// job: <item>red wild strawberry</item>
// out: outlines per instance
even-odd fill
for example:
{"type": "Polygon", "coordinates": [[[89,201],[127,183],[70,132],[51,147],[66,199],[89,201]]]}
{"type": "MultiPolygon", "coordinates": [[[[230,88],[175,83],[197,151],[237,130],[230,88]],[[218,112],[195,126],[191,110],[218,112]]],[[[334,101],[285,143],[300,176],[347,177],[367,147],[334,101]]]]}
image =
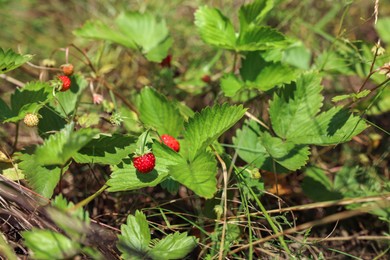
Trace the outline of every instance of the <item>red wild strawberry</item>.
{"type": "Polygon", "coordinates": [[[180,145],[178,141],[173,137],[169,135],[165,134],[161,136],[161,138],[165,145],[166,145],[172,149],[177,152],[179,152],[180,148],[180,145]]]}
{"type": "Polygon", "coordinates": [[[64,75],[60,75],[59,77],[58,75],[58,79],[62,82],[62,87],[61,85],[60,91],[66,91],[70,88],[71,84],[71,81],[69,77],[64,75]]]}
{"type": "Polygon", "coordinates": [[[61,66],[62,72],[63,70],[64,75],[69,76],[71,76],[73,74],[74,70],[74,66],[71,64],[65,64],[61,66]]]}
{"type": "Polygon", "coordinates": [[[39,121],[39,119],[37,115],[32,113],[27,113],[24,118],[23,122],[29,127],[34,127],[38,125],[39,121]]]}
{"type": "Polygon", "coordinates": [[[155,157],[153,153],[147,153],[141,156],[133,157],[133,164],[136,169],[141,173],[147,173],[153,170],[155,166],[155,157]]]}
{"type": "Polygon", "coordinates": [[[207,75],[203,75],[201,79],[202,81],[206,83],[210,83],[211,81],[211,77],[210,76],[206,74],[207,75]]]}
{"type": "Polygon", "coordinates": [[[166,56],[160,63],[160,65],[161,67],[165,67],[169,68],[171,67],[171,63],[172,57],[170,54],[166,56]]]}

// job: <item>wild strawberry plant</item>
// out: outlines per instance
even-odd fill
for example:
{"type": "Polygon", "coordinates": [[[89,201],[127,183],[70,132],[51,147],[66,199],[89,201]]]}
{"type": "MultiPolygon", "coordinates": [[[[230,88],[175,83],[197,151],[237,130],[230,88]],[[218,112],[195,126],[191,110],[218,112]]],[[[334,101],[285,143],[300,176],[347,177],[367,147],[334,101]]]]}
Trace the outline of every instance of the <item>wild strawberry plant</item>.
{"type": "MultiPolygon", "coordinates": [[[[68,258],[78,254],[84,254],[97,259],[104,259],[104,252],[90,246],[86,235],[91,229],[91,221],[84,206],[105,191],[115,195],[130,191],[141,191],[146,188],[161,187],[173,194],[178,194],[183,188],[208,210],[197,209],[197,214],[204,215],[214,220],[212,234],[207,233],[202,218],[192,222],[178,212],[179,217],[186,220],[206,237],[203,241],[185,232],[163,233],[163,236],[152,238],[151,229],[159,229],[148,223],[146,214],[150,209],[137,209],[134,215],[128,215],[117,237],[117,253],[124,259],[182,259],[197,247],[212,243],[203,249],[207,257],[236,255],[233,244],[247,243],[250,251],[242,254],[251,259],[253,255],[253,241],[261,237],[253,232],[251,207],[259,208],[262,215],[274,234],[279,234],[274,242],[290,257],[298,255],[281,234],[284,227],[268,214],[260,199],[265,190],[261,172],[284,173],[305,172],[302,190],[313,200],[322,201],[389,192],[388,187],[367,188],[366,193],[352,192],[344,189],[347,184],[359,189],[358,180],[351,175],[361,170],[350,171],[350,166],[345,166],[332,182],[312,157],[313,147],[322,146],[334,147],[349,142],[369,127],[371,123],[361,116],[361,111],[373,112],[358,103],[373,93],[379,100],[389,81],[389,68],[378,54],[379,45],[374,53],[363,42],[346,44],[336,51],[323,53],[310,65],[310,52],[300,41],[289,37],[276,29],[266,25],[266,18],[276,6],[272,0],[256,0],[239,8],[237,26],[217,8],[202,6],[197,9],[193,27],[205,44],[217,50],[217,54],[205,68],[196,71],[196,81],[190,69],[182,78],[176,78],[170,49],[174,49],[173,39],[164,20],[148,12],[122,12],[110,23],[106,19],[89,21],[74,31],[75,35],[106,47],[119,46],[139,58],[145,58],[147,62],[159,64],[161,82],[168,85],[167,90],[145,84],[140,91],[131,90],[124,95],[117,93],[105,73],[116,69],[90,61],[96,57],[73,45],[74,51],[81,53],[87,65],[78,71],[76,64],[67,62],[56,70],[57,74],[47,81],[31,81],[16,89],[8,99],[0,99],[0,119],[3,124],[16,124],[15,146],[8,154],[14,164],[2,172],[16,180],[24,179],[27,187],[51,201],[48,215],[62,231],[35,229],[21,233],[34,259],[68,258]],[[75,205],[62,197],[60,185],[65,174],[79,165],[106,169],[105,182],[99,190],[75,205]],[[323,78],[332,74],[357,75],[366,79],[357,93],[341,93],[331,99],[335,104],[330,106],[325,102],[323,78]],[[193,81],[218,92],[214,102],[195,111],[180,100],[180,96],[197,94],[191,87],[193,81]],[[25,131],[21,125],[22,120],[28,126],[33,127],[42,139],[41,143],[28,147],[17,147],[18,131],[25,131]],[[228,210],[232,220],[239,220],[244,212],[249,232],[248,237],[240,236],[241,229],[232,222],[227,222],[228,210]],[[210,71],[223,54],[231,58],[229,63],[224,64],[219,76],[210,75],[210,71]],[[240,205],[238,210],[229,208],[234,202],[228,202],[229,190],[234,187],[239,190],[240,205]],[[343,66],[336,62],[340,57],[357,59],[355,63],[343,66]],[[369,91],[364,86],[370,78],[378,86],[369,91]],[[94,87],[103,85],[108,98],[97,92],[94,87]],[[249,111],[257,105],[263,113],[253,114],[249,111]],[[357,110],[350,109],[357,103],[357,110]],[[42,240],[51,242],[45,245],[42,240]]],[[[32,59],[32,55],[20,55],[11,50],[0,49],[0,71],[5,73],[15,69],[32,59]]],[[[376,208],[370,211],[388,221],[390,211],[376,208]]],[[[171,212],[160,209],[161,214],[169,226],[166,214],[171,212]]]]}

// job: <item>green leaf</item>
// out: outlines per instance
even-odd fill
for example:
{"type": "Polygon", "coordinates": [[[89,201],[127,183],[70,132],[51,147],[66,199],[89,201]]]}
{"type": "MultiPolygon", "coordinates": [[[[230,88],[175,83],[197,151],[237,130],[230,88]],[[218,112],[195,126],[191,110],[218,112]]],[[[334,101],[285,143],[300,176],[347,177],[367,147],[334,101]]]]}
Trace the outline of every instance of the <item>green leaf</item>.
{"type": "Polygon", "coordinates": [[[94,163],[115,165],[120,163],[123,158],[127,157],[130,153],[134,152],[136,148],[135,144],[137,140],[133,137],[115,134],[111,136],[105,135],[101,135],[97,138],[93,139],[78,151],[73,157],[74,160],[79,163],[94,163]]]}
{"type": "Polygon", "coordinates": [[[31,250],[33,259],[62,259],[69,258],[73,256],[79,251],[80,245],[76,242],[59,233],[53,231],[47,230],[41,230],[34,228],[30,231],[23,231],[22,235],[24,239],[24,244],[31,250]]]}
{"type": "Polygon", "coordinates": [[[70,214],[80,220],[85,222],[86,223],[90,223],[89,213],[86,211],[84,211],[82,207],[78,208],[75,210],[72,208],[75,206],[73,202],[70,202],[66,200],[62,194],[58,194],[55,198],[51,200],[51,205],[64,212],[66,212],[66,214],[70,214]],[[73,210],[68,210],[71,209],[73,210]]]}
{"type": "Polygon", "coordinates": [[[364,120],[354,115],[341,107],[334,107],[329,110],[320,114],[314,120],[305,122],[305,124],[301,126],[300,131],[298,131],[289,137],[293,142],[303,144],[329,145],[342,143],[351,140],[355,136],[365,130],[367,126],[364,120]]]}
{"type": "Polygon", "coordinates": [[[292,156],[296,156],[296,161],[300,161],[303,165],[306,159],[306,148],[297,146],[295,146],[289,142],[285,144],[279,139],[274,139],[268,135],[263,138],[264,132],[255,121],[251,120],[250,121],[246,121],[242,129],[237,130],[236,137],[233,137],[233,142],[241,159],[261,169],[278,173],[289,172],[289,170],[285,167],[295,166],[291,168],[296,168],[294,162],[294,158],[289,158],[292,156]],[[272,158],[271,152],[276,158],[272,158]],[[285,164],[287,166],[283,167],[281,163],[285,164]],[[275,148],[271,147],[276,144],[275,148]],[[266,144],[262,144],[265,140],[266,144]],[[282,147],[286,145],[287,147],[282,147]]]}
{"type": "Polygon", "coordinates": [[[276,134],[283,139],[287,139],[300,133],[302,133],[302,128],[306,124],[314,119],[314,117],[319,111],[322,105],[323,96],[320,93],[323,87],[320,85],[321,79],[317,73],[307,73],[298,78],[296,82],[285,86],[278,92],[274,95],[273,99],[270,103],[270,107],[269,111],[273,128],[276,134]]]}
{"type": "Polygon", "coordinates": [[[97,134],[98,130],[94,129],[82,129],[78,131],[73,131],[73,124],[69,124],[64,129],[57,133],[52,135],[47,139],[43,145],[39,146],[36,150],[36,158],[38,163],[42,165],[64,165],[83,147],[92,140],[93,137],[97,134]]]}
{"type": "Polygon", "coordinates": [[[305,172],[305,176],[302,184],[302,188],[305,194],[310,198],[315,201],[323,201],[341,199],[342,195],[338,192],[334,191],[333,186],[330,180],[326,175],[324,171],[318,168],[310,167],[305,172]]]}
{"type": "Polygon", "coordinates": [[[187,142],[191,144],[188,155],[190,160],[194,158],[198,152],[202,152],[220,136],[231,127],[239,120],[240,120],[245,113],[246,109],[243,108],[242,105],[236,106],[232,106],[226,103],[222,105],[217,105],[203,109],[200,113],[196,113],[185,125],[186,132],[185,130],[184,136],[187,142]]]}
{"type": "Polygon", "coordinates": [[[178,136],[183,128],[183,124],[184,120],[179,111],[173,103],[167,100],[167,98],[151,88],[145,87],[141,92],[140,99],[141,99],[139,107],[140,115],[140,120],[147,126],[155,128],[159,134],[167,134],[171,135],[175,137],[178,136]]]}
{"type": "MultiPolygon", "coordinates": [[[[20,169],[22,169],[27,181],[28,185],[36,192],[47,198],[51,198],[53,192],[59,181],[61,176],[61,168],[54,166],[43,166],[38,163],[35,155],[24,154],[19,157],[21,161],[18,165],[20,169]]],[[[63,173],[67,170],[68,166],[65,166],[62,170],[63,173]]]]}
{"type": "Polygon", "coordinates": [[[195,24],[197,27],[201,37],[203,41],[210,45],[223,48],[232,50],[235,49],[236,43],[236,38],[234,28],[230,20],[221,13],[218,9],[205,6],[201,6],[195,13],[195,24]]]}
{"type": "Polygon", "coordinates": [[[230,97],[231,97],[235,96],[238,91],[244,86],[244,83],[239,80],[234,74],[230,73],[229,74],[225,74],[221,80],[220,84],[221,86],[222,91],[225,93],[225,96],[230,97]]]}
{"type": "Polygon", "coordinates": [[[274,1],[272,0],[256,0],[250,4],[242,5],[239,11],[240,29],[241,32],[245,30],[248,26],[249,24],[253,23],[259,25],[264,19],[269,12],[274,6],[274,1]]]}
{"type": "Polygon", "coordinates": [[[292,142],[288,141],[283,141],[281,138],[273,137],[266,132],[260,137],[260,141],[266,150],[268,154],[273,158],[271,159],[277,162],[277,163],[290,170],[293,171],[297,170],[306,164],[306,163],[309,158],[309,147],[304,145],[298,145],[292,142]]]}
{"type": "Polygon", "coordinates": [[[39,110],[39,115],[40,113],[41,117],[38,124],[39,133],[42,137],[46,138],[49,132],[55,131],[59,131],[64,128],[67,122],[66,120],[55,111],[55,109],[50,106],[44,106],[43,108],[39,110]]]}
{"type": "Polygon", "coordinates": [[[28,54],[23,55],[15,53],[13,50],[9,49],[5,52],[1,47],[0,49],[0,73],[6,73],[17,68],[27,62],[31,60],[33,56],[28,54]]]}
{"type": "Polygon", "coordinates": [[[172,44],[172,38],[170,38],[168,29],[164,19],[159,20],[154,16],[149,13],[127,12],[121,12],[114,22],[116,26],[110,26],[100,21],[89,21],[81,28],[74,31],[75,35],[87,38],[106,40],[111,41],[129,48],[136,50],[140,50],[146,57],[149,61],[159,62],[167,56],[168,51],[172,44]]]}
{"type": "Polygon", "coordinates": [[[354,116],[346,110],[341,107],[334,107],[327,111],[317,115],[322,105],[323,96],[320,93],[322,89],[319,76],[315,73],[308,73],[301,76],[295,83],[283,87],[279,92],[275,94],[270,106],[270,115],[273,129],[278,136],[298,144],[330,145],[348,141],[361,132],[366,128],[365,122],[358,117],[354,116]]]}
{"type": "Polygon", "coordinates": [[[237,38],[237,43],[236,50],[241,51],[250,51],[267,50],[271,48],[281,47],[285,47],[288,43],[286,40],[284,35],[275,29],[267,27],[258,26],[254,24],[250,24],[245,31],[241,32],[238,39],[237,38]]]}
{"type": "Polygon", "coordinates": [[[211,199],[217,190],[217,182],[216,177],[217,171],[215,157],[210,153],[205,151],[198,153],[196,157],[189,161],[165,146],[159,143],[154,143],[153,150],[156,156],[163,159],[169,170],[169,174],[177,181],[186,186],[200,196],[211,199]]]}
{"type": "Polygon", "coordinates": [[[38,82],[30,82],[21,89],[17,88],[11,96],[11,112],[7,111],[8,117],[4,122],[16,122],[24,118],[27,113],[34,113],[38,112],[45,102],[49,99],[50,91],[50,86],[48,83],[38,82]]]}
{"type": "Polygon", "coordinates": [[[71,86],[69,90],[64,92],[58,92],[56,95],[56,99],[54,99],[51,105],[59,114],[65,117],[73,113],[73,111],[77,108],[77,104],[84,89],[88,86],[88,82],[83,76],[79,75],[75,75],[70,77],[71,81],[71,86]]]}
{"type": "Polygon", "coordinates": [[[0,121],[2,122],[8,118],[12,117],[12,112],[11,110],[5,102],[0,98],[0,121]]]}
{"type": "Polygon", "coordinates": [[[9,168],[4,169],[0,169],[1,170],[1,174],[8,179],[11,180],[15,181],[24,179],[25,177],[22,171],[19,169],[17,164],[15,164],[15,165],[9,168]]]}
{"type": "Polygon", "coordinates": [[[186,232],[184,233],[175,232],[174,234],[170,234],[156,243],[156,245],[152,248],[148,254],[150,256],[155,260],[176,259],[182,259],[194,249],[197,245],[197,239],[193,236],[188,236],[186,232]]]}
{"type": "Polygon", "coordinates": [[[383,18],[379,18],[376,25],[376,28],[375,28],[379,35],[381,39],[382,40],[387,43],[390,43],[390,17],[385,17],[383,18]]]}
{"type": "Polygon", "coordinates": [[[242,62],[242,66],[240,70],[241,75],[246,84],[263,91],[271,90],[274,87],[283,83],[289,83],[297,78],[299,71],[283,64],[279,62],[267,62],[260,56],[258,52],[250,52],[242,62]]]}
{"type": "Polygon", "coordinates": [[[174,195],[178,192],[180,187],[180,183],[169,177],[164,180],[164,181],[160,183],[160,186],[165,189],[170,193],[174,195]]]}
{"type": "Polygon", "coordinates": [[[154,170],[146,174],[139,173],[134,167],[131,163],[131,159],[124,160],[123,164],[113,167],[113,171],[107,183],[109,187],[107,190],[111,192],[134,190],[146,187],[153,187],[157,185],[165,179],[168,175],[167,166],[164,161],[156,155],[156,166],[154,170]]]}
{"type": "Polygon", "coordinates": [[[129,215],[127,218],[126,226],[125,224],[121,225],[121,235],[118,235],[118,241],[117,245],[118,249],[122,252],[122,257],[125,259],[131,259],[135,256],[141,257],[145,255],[149,250],[149,244],[151,240],[151,235],[146,217],[143,213],[137,210],[135,216],[129,215]]]}
{"type": "Polygon", "coordinates": [[[149,54],[148,59],[152,61],[159,62],[167,56],[168,50],[172,43],[172,39],[169,38],[169,32],[165,20],[158,21],[155,16],[154,16],[149,13],[126,12],[119,15],[115,21],[116,25],[117,25],[119,30],[125,34],[136,43],[136,45],[140,47],[143,54],[149,54]],[[156,48],[163,48],[159,51],[156,51],[156,48]],[[153,51],[153,53],[149,52],[153,51]]]}
{"type": "Polygon", "coordinates": [[[312,57],[311,52],[306,46],[304,46],[302,42],[296,42],[284,50],[282,57],[282,62],[296,67],[305,70],[309,70],[312,57]]]}
{"type": "Polygon", "coordinates": [[[336,96],[332,98],[332,102],[338,102],[347,99],[352,99],[353,101],[357,101],[355,100],[360,99],[367,96],[367,95],[371,93],[371,91],[369,90],[364,90],[362,91],[357,93],[353,93],[349,94],[336,96]]]}
{"type": "Polygon", "coordinates": [[[72,32],[77,36],[93,39],[106,40],[114,42],[121,45],[136,50],[137,46],[133,39],[125,33],[121,31],[116,30],[112,28],[108,25],[99,20],[89,20],[80,28],[72,32]]]}

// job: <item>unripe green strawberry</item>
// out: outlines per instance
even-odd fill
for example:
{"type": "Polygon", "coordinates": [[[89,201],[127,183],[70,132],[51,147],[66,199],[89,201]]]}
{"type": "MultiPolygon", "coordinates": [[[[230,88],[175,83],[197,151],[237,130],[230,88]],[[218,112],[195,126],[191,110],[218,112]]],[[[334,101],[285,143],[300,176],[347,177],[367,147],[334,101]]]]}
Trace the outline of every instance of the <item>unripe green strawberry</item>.
{"type": "Polygon", "coordinates": [[[29,127],[33,127],[37,126],[39,122],[39,118],[37,114],[29,113],[27,113],[24,118],[23,122],[29,127]]]}
{"type": "Polygon", "coordinates": [[[69,77],[64,75],[60,75],[59,77],[58,75],[58,79],[62,82],[61,88],[60,86],[60,91],[67,91],[71,86],[71,81],[69,77]]]}
{"type": "Polygon", "coordinates": [[[173,137],[169,135],[165,134],[163,135],[161,135],[161,140],[162,138],[163,143],[172,149],[177,152],[179,152],[180,148],[180,146],[179,142],[173,137]]]}
{"type": "Polygon", "coordinates": [[[153,153],[149,152],[140,156],[133,157],[133,164],[136,169],[141,173],[147,173],[153,170],[155,166],[155,157],[153,153]]]}

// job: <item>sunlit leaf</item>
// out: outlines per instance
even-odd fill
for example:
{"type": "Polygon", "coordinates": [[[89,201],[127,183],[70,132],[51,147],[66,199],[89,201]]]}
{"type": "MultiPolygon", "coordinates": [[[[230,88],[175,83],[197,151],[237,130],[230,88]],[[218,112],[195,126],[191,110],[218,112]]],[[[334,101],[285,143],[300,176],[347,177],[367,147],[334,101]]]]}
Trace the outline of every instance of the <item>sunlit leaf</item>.
{"type": "Polygon", "coordinates": [[[236,38],[234,28],[230,20],[221,13],[218,9],[205,6],[198,9],[195,13],[195,24],[197,27],[201,37],[205,42],[209,44],[217,47],[221,47],[227,49],[235,49],[236,43],[236,38]]]}
{"type": "Polygon", "coordinates": [[[141,92],[139,109],[140,113],[140,119],[145,125],[156,129],[159,134],[168,134],[175,137],[178,136],[183,128],[183,124],[184,120],[179,111],[176,107],[174,103],[169,101],[166,97],[160,94],[152,88],[146,87],[141,92]]]}
{"type": "Polygon", "coordinates": [[[9,49],[5,51],[1,48],[0,49],[0,74],[2,73],[6,73],[17,68],[25,63],[29,61],[33,58],[33,55],[26,54],[24,55],[18,54],[13,51],[13,50],[9,49]]]}

